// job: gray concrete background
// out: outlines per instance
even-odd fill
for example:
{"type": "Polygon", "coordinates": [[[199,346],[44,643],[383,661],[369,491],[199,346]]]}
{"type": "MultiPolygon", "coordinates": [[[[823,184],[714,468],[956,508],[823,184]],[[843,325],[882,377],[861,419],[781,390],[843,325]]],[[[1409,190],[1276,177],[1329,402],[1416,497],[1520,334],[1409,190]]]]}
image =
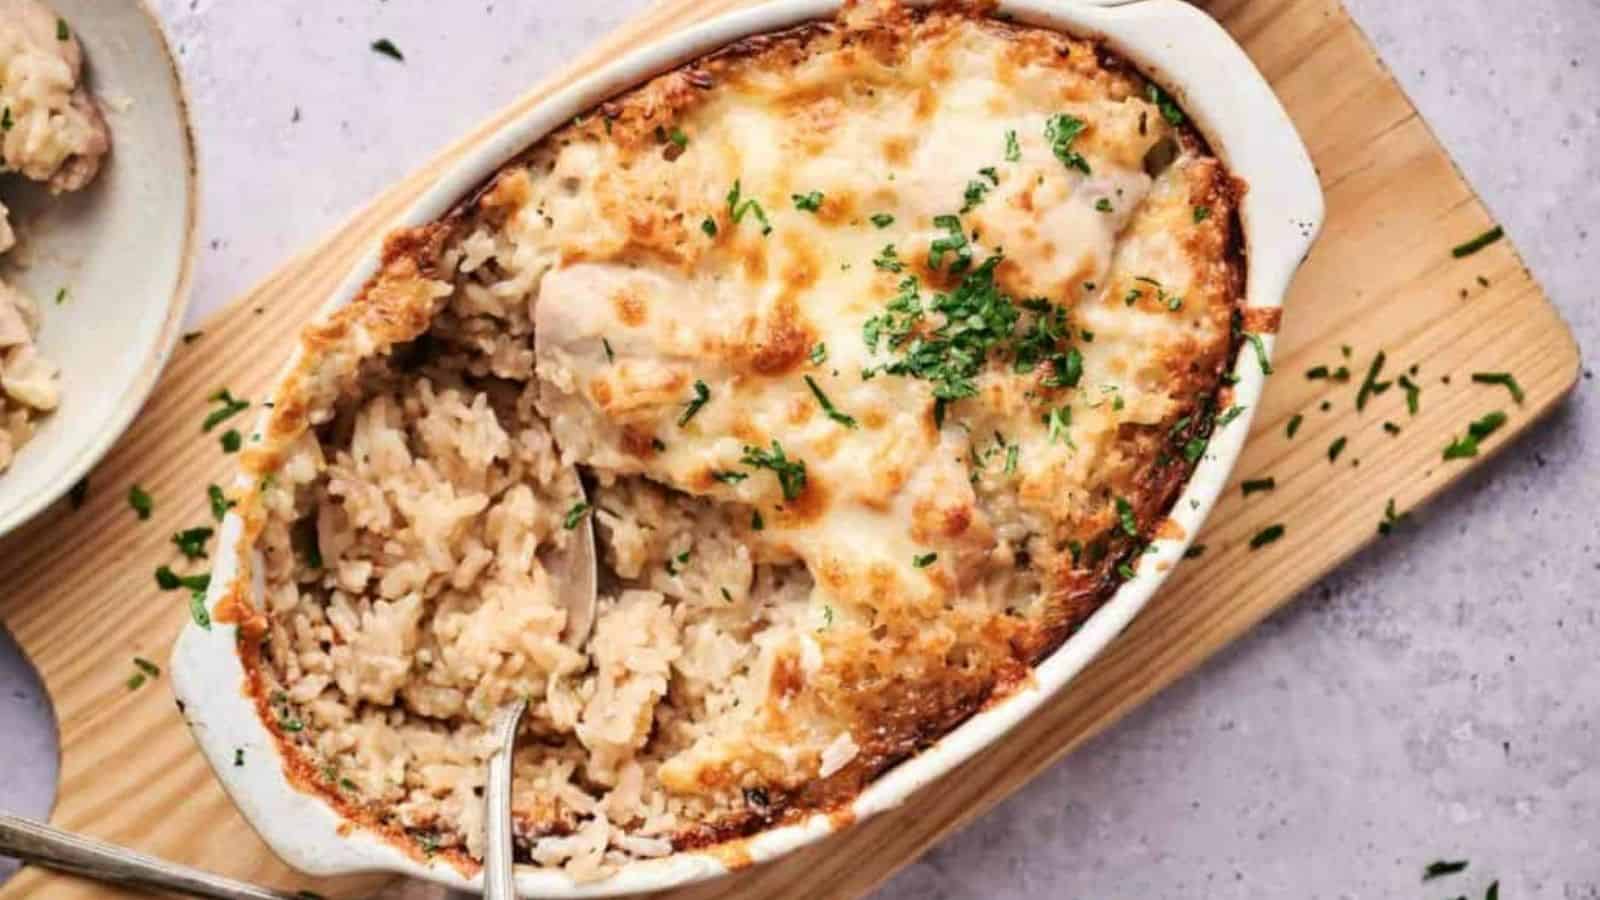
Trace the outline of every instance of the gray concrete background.
{"type": "MultiPolygon", "coordinates": [[[[1110,898],[1306,898],[1479,897],[1496,877],[1506,899],[1600,900],[1600,623],[1600,474],[1593,451],[1600,436],[1594,381],[1586,378],[1565,408],[1394,536],[1353,561],[1256,632],[895,878],[880,894],[886,900],[1011,897],[1110,898]],[[1468,873],[1424,888],[1421,867],[1442,856],[1471,859],[1468,873]]],[[[196,286],[195,320],[222,305],[457,134],[645,4],[640,0],[450,3],[458,18],[425,1],[265,4],[242,0],[159,0],[192,92],[204,170],[205,250],[196,286]],[[367,51],[375,38],[389,37],[407,54],[403,65],[367,51]]],[[[1352,11],[1521,250],[1592,356],[1600,346],[1591,232],[1600,227],[1600,9],[1598,0],[1350,1],[1352,11]]],[[[43,809],[53,772],[48,711],[7,645],[0,646],[0,808],[43,809]]]]}

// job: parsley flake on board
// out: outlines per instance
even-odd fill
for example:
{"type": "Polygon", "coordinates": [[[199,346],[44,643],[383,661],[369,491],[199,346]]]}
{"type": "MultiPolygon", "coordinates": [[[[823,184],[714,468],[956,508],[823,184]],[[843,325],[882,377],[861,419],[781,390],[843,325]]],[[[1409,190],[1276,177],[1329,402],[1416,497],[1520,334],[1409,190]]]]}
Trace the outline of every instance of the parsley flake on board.
{"type": "Polygon", "coordinates": [[[815,380],[808,374],[803,377],[811,392],[826,415],[835,422],[847,428],[854,429],[858,427],[856,420],[852,417],[838,410],[824,393],[815,380]]]}
{"type": "Polygon", "coordinates": [[[1456,246],[1451,251],[1452,257],[1460,259],[1469,256],[1501,240],[1504,236],[1503,228],[1497,225],[1474,238],[1456,246]]]}
{"type": "Polygon", "coordinates": [[[1376,528],[1379,535],[1386,537],[1403,521],[1409,517],[1408,513],[1403,514],[1397,513],[1395,501],[1391,496],[1387,502],[1382,520],[1376,528]]]}
{"type": "Polygon", "coordinates": [[[792,200],[796,209],[809,212],[817,212],[821,207],[824,200],[824,194],[820,191],[813,191],[803,194],[792,194],[792,200]]]}
{"type": "Polygon", "coordinates": [[[210,432],[219,424],[249,408],[250,404],[248,400],[234,397],[227,388],[222,388],[208,398],[208,402],[217,404],[217,408],[210,411],[203,421],[202,426],[202,432],[210,432]]]}
{"type": "Polygon", "coordinates": [[[1507,372],[1476,372],[1472,374],[1471,379],[1474,383],[1504,386],[1510,393],[1513,399],[1519,406],[1523,404],[1525,397],[1523,390],[1513,375],[1507,372]]]}
{"type": "Polygon", "coordinates": [[[1295,437],[1304,420],[1303,414],[1297,413],[1291,417],[1287,424],[1286,429],[1286,437],[1290,439],[1295,437]]]}
{"type": "Polygon", "coordinates": [[[735,225],[739,225],[747,214],[752,215],[762,225],[762,235],[770,234],[773,229],[761,204],[754,198],[743,198],[740,180],[736,179],[726,198],[730,216],[735,225]]]}
{"type": "Polygon", "coordinates": [[[1242,495],[1247,496],[1259,492],[1268,492],[1275,489],[1275,478],[1270,476],[1264,478],[1245,480],[1241,485],[1242,495]]]}
{"type": "Polygon", "coordinates": [[[1274,524],[1263,529],[1252,537],[1249,543],[1250,550],[1260,549],[1280,539],[1286,532],[1285,526],[1281,524],[1274,524]]]}
{"type": "Polygon", "coordinates": [[[135,513],[138,519],[142,521],[150,519],[153,509],[153,499],[140,485],[135,484],[130,487],[128,494],[128,503],[135,513]]]}
{"type": "Polygon", "coordinates": [[[686,425],[708,402],[710,398],[709,387],[701,380],[696,380],[693,387],[695,396],[686,405],[684,411],[676,422],[680,428],[686,425]]]}
{"type": "Polygon", "coordinates": [[[1380,395],[1390,387],[1391,382],[1380,381],[1379,377],[1386,361],[1386,353],[1380,350],[1374,357],[1357,395],[1356,406],[1358,411],[1363,411],[1370,396],[1380,395]]]}
{"type": "Polygon", "coordinates": [[[389,57],[400,62],[404,62],[404,55],[394,43],[389,38],[381,38],[372,42],[370,49],[375,52],[389,57]]]}
{"type": "Polygon", "coordinates": [[[577,501],[566,513],[563,520],[563,526],[565,530],[574,530],[592,510],[592,506],[587,501],[577,501]]]}
{"type": "Polygon", "coordinates": [[[772,470],[778,479],[785,501],[794,501],[804,492],[807,483],[806,464],[800,460],[790,460],[786,455],[780,443],[775,439],[771,443],[771,451],[752,446],[746,446],[740,462],[753,468],[763,468],[772,470]]]}
{"type": "Polygon", "coordinates": [[[1203,544],[1195,544],[1186,549],[1183,556],[1186,559],[1192,559],[1201,557],[1207,549],[1207,545],[1203,544]]]}
{"type": "Polygon", "coordinates": [[[206,545],[215,532],[211,527],[202,526],[184,530],[176,533],[172,536],[172,542],[186,559],[193,560],[207,558],[206,545]]]}
{"type": "Polygon", "coordinates": [[[1467,435],[1452,441],[1443,451],[1443,459],[1447,461],[1457,459],[1471,458],[1478,456],[1480,443],[1507,422],[1507,416],[1502,412],[1496,411],[1487,414],[1469,425],[1467,435]]]}
{"type": "Polygon", "coordinates": [[[1327,455],[1330,463],[1335,462],[1347,445],[1347,437],[1341,436],[1333,441],[1328,448],[1327,455]]]}
{"type": "Polygon", "coordinates": [[[1053,153],[1065,166],[1078,170],[1084,174],[1091,174],[1091,166],[1082,154],[1072,149],[1073,143],[1087,129],[1087,123],[1069,114],[1055,114],[1047,120],[1044,133],[1053,153]]]}
{"type": "Polygon", "coordinates": [[[1468,860],[1460,860],[1454,861],[1440,860],[1429,864],[1425,869],[1422,879],[1424,882],[1449,875],[1455,874],[1467,869],[1469,864],[1468,860]]]}
{"type": "Polygon", "coordinates": [[[1396,383],[1405,391],[1408,411],[1411,416],[1416,416],[1420,410],[1420,397],[1421,387],[1412,381],[1408,375],[1402,374],[1396,379],[1396,383]]]}

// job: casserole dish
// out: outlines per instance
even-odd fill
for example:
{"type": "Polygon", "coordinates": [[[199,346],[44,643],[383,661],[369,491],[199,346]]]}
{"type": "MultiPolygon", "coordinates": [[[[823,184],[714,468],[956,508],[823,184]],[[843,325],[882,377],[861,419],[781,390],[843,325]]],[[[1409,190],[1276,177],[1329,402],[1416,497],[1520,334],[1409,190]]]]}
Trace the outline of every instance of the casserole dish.
{"type": "MultiPolygon", "coordinates": [[[[1022,4],[1000,8],[1017,21],[1097,37],[1169,86],[1185,86],[1178,95],[1235,173],[1250,183],[1240,218],[1250,262],[1243,313],[1248,331],[1267,333],[1258,343],[1260,360],[1247,351],[1234,365],[1236,404],[1249,408],[1259,395],[1282,293],[1315,228],[1321,201],[1304,152],[1270,93],[1219,29],[1187,6],[1154,2],[1103,8],[1043,9],[1022,4]],[[1192,83],[1185,61],[1195,73],[1225,71],[1227,78],[1210,88],[1192,83]],[[1251,110],[1257,119],[1223,123],[1223,111],[1251,110]],[[1213,45],[1197,37],[1207,27],[1217,36],[1213,45]]],[[[247,674],[228,627],[186,629],[174,661],[175,681],[203,749],[245,814],[289,862],[317,873],[387,868],[463,885],[468,868],[397,847],[389,839],[344,820],[318,796],[300,792],[308,762],[299,755],[275,765],[261,760],[278,754],[283,731],[301,732],[299,718],[290,729],[264,727],[259,685],[250,686],[251,698],[197,687],[242,683],[247,674]],[[254,765],[236,764],[240,747],[250,749],[254,765]]],[[[1039,666],[1030,684],[990,706],[919,754],[877,778],[842,813],[859,817],[883,810],[993,739],[1064,683],[1126,623],[1185,549],[1186,537],[1151,543],[1146,559],[1099,612],[1039,666]]],[[[446,177],[401,224],[413,227],[436,221],[515,153],[639,79],[735,40],[823,17],[836,7],[816,3],[773,6],[719,20],[558,95],[496,137],[484,151],[446,177]]],[[[655,889],[715,874],[723,868],[715,855],[680,851],[663,859],[629,864],[602,880],[578,886],[559,873],[527,871],[519,879],[523,890],[545,894],[593,894],[655,889]]],[[[1169,534],[1192,535],[1222,483],[1243,439],[1249,414],[1220,419],[1208,452],[1172,512],[1169,534]]],[[[269,566],[239,555],[242,523],[231,517],[222,537],[209,607],[243,601],[257,608],[267,584],[256,574],[269,566]],[[248,587],[238,584],[241,571],[250,573],[248,587]]],[[[838,818],[819,816],[752,835],[742,848],[753,861],[769,858],[831,830],[838,818]]],[[[333,309],[372,285],[379,263],[375,257],[342,287],[333,309]]],[[[678,419],[680,429],[705,401],[703,397],[678,419]]],[[[728,221],[704,229],[714,239],[728,221]]],[[[1071,156],[1068,137],[1056,157],[1071,156]]],[[[300,372],[298,356],[287,381],[300,372]]],[[[738,203],[738,183],[727,205],[738,203]]],[[[275,710],[291,699],[272,700],[275,710]]]]}

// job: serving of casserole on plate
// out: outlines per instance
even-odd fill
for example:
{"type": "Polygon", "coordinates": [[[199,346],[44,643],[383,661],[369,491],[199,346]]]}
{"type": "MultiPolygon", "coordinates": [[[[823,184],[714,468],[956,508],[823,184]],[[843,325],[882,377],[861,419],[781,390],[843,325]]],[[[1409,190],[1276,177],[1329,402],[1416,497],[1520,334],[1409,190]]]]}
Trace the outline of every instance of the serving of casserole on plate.
{"type": "Polygon", "coordinates": [[[516,761],[514,810],[525,890],[611,892],[661,886],[719,872],[736,840],[741,858],[763,859],[889,804],[1002,733],[1109,641],[1176,562],[1226,476],[1266,370],[1279,299],[1320,218],[1320,195],[1299,142],[1254,70],[1214,23],[1181,4],[1158,1],[1119,7],[783,3],[702,26],[550,100],[437,188],[323,318],[307,327],[244,460],[209,597],[175,654],[176,685],[203,749],[246,814],[288,860],[315,872],[387,867],[464,885],[481,857],[483,775],[493,710],[519,695],[532,702],[516,761]],[[538,553],[563,546],[588,516],[599,526],[602,598],[593,638],[579,651],[560,642],[565,617],[538,553]],[[276,746],[281,767],[232,765],[243,742],[276,746]]]}

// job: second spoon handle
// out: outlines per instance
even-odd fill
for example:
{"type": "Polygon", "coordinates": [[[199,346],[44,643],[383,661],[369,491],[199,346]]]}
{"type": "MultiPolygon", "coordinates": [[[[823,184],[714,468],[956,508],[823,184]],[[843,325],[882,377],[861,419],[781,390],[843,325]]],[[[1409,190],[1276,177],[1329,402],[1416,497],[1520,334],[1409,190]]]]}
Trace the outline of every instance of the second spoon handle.
{"type": "Polygon", "coordinates": [[[109,883],[170,891],[193,897],[212,898],[216,900],[296,900],[297,895],[259,887],[165,861],[120,847],[63,831],[33,820],[0,813],[0,855],[109,883]]]}

